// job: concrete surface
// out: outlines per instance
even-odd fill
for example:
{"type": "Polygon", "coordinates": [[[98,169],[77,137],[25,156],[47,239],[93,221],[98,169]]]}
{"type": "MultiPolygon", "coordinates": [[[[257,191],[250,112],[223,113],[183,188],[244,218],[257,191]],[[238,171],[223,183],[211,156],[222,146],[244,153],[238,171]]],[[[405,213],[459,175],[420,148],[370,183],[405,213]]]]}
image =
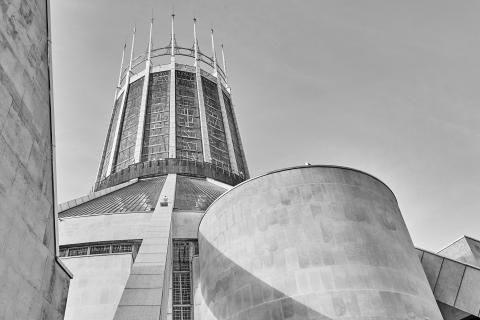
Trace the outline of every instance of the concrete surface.
{"type": "Polygon", "coordinates": [[[124,253],[122,254],[97,255],[70,257],[64,257],[62,260],[75,276],[70,285],[70,290],[66,307],[65,320],[98,320],[113,319],[114,314],[129,276],[132,264],[132,253],[124,253]]]}
{"type": "Polygon", "coordinates": [[[451,313],[456,311],[456,309],[477,317],[480,316],[480,269],[474,266],[433,253],[423,250],[417,249],[420,254],[420,258],[421,262],[430,284],[432,290],[437,301],[446,305],[454,308],[451,313]]]}
{"type": "Polygon", "coordinates": [[[47,0],[14,0],[10,1],[0,0],[0,289],[0,319],[62,319],[64,312],[70,276],[56,259],[54,162],[52,146],[53,132],[52,118],[53,112],[50,91],[51,76],[49,67],[50,62],[47,0]]]}
{"type": "Polygon", "coordinates": [[[144,235],[144,230],[150,223],[153,213],[149,212],[142,212],[140,213],[129,213],[115,214],[66,218],[59,221],[59,237],[60,245],[64,245],[80,243],[87,243],[105,241],[127,240],[136,239],[142,239],[144,235]]]}
{"type": "Polygon", "coordinates": [[[158,203],[150,221],[144,231],[143,240],[124,290],[114,317],[115,320],[128,320],[135,319],[150,320],[167,319],[169,283],[171,271],[171,226],[173,206],[175,196],[176,174],[169,174],[163,187],[159,202],[167,195],[168,201],[168,206],[163,206],[158,203]]]}
{"type": "Polygon", "coordinates": [[[467,236],[463,236],[463,237],[457,240],[448,246],[439,251],[438,254],[447,257],[469,264],[480,267],[480,241],[467,236]]]}
{"type": "Polygon", "coordinates": [[[344,168],[309,166],[278,171],[245,182],[225,193],[212,204],[205,214],[199,228],[201,302],[200,307],[201,320],[214,319],[423,319],[438,320],[442,318],[400,212],[394,195],[382,182],[362,172],[344,168]]]}
{"type": "Polygon", "coordinates": [[[198,235],[198,229],[201,218],[202,219],[204,212],[186,211],[173,211],[172,235],[173,239],[197,239],[198,235]]]}

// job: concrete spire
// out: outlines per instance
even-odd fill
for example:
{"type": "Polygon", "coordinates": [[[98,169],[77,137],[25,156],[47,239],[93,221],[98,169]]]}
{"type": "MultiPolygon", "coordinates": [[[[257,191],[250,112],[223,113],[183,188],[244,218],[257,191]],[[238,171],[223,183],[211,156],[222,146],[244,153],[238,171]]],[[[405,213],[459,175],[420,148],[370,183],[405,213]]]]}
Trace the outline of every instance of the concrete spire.
{"type": "Polygon", "coordinates": [[[228,82],[227,72],[225,58],[224,51],[224,47],[222,42],[221,47],[221,51],[223,67],[223,71],[225,76],[225,81],[228,82]]]}
{"type": "Polygon", "coordinates": [[[150,24],[149,42],[148,47],[147,60],[149,61],[151,60],[152,42],[152,36],[153,22],[154,20],[153,15],[153,10],[152,12],[152,16],[150,24]]]}
{"type": "Polygon", "coordinates": [[[194,65],[197,66],[198,62],[198,43],[196,29],[196,19],[194,16],[193,20],[194,40],[194,56],[195,62],[194,60],[194,65]]]}
{"type": "Polygon", "coordinates": [[[130,73],[132,69],[133,57],[134,52],[135,38],[136,28],[135,26],[133,30],[132,41],[130,57],[129,67],[129,71],[130,73]]]}
{"type": "Polygon", "coordinates": [[[123,47],[122,53],[121,64],[119,74],[117,88],[117,90],[119,90],[121,85],[121,81],[123,68],[125,54],[126,46],[126,42],[123,47]]]}
{"type": "Polygon", "coordinates": [[[176,14],[172,13],[171,17],[171,61],[174,62],[175,60],[175,40],[174,25],[174,21],[175,15],[176,14]]]}
{"type": "Polygon", "coordinates": [[[214,36],[214,31],[212,27],[211,32],[211,41],[213,57],[214,71],[214,76],[217,76],[218,72],[217,67],[216,53],[215,49],[214,36]]]}

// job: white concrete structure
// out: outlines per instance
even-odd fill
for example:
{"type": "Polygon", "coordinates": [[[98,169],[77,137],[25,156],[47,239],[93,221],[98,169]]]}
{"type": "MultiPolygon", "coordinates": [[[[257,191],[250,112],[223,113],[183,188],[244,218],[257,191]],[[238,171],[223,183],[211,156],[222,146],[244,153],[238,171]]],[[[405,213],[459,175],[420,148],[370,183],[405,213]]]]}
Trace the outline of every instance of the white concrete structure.
{"type": "MultiPolygon", "coordinates": [[[[249,175],[225,70],[225,59],[222,46],[223,70],[217,63],[212,30],[212,59],[199,50],[195,18],[193,48],[179,46],[176,41],[172,14],[170,44],[154,49],[150,34],[147,54],[134,57],[134,33],[128,69],[121,70],[109,129],[93,194],[60,205],[60,255],[75,274],[68,301],[66,320],[97,319],[183,320],[298,319],[383,319],[442,320],[458,320],[478,315],[478,270],[459,263],[422,253],[420,263],[393,194],[381,181],[358,170],[328,166],[309,166],[281,170],[246,181],[249,175]],[[178,57],[190,58],[192,63],[180,64],[178,57]]],[[[464,252],[458,257],[471,261],[476,255],[464,252]]],[[[450,248],[450,253],[458,253],[458,248],[450,248]]]]}
{"type": "Polygon", "coordinates": [[[71,274],[58,258],[58,239],[57,234],[54,123],[49,5],[47,0],[1,2],[0,8],[0,182],[0,319],[28,320],[33,319],[63,319],[67,295],[71,274]]]}

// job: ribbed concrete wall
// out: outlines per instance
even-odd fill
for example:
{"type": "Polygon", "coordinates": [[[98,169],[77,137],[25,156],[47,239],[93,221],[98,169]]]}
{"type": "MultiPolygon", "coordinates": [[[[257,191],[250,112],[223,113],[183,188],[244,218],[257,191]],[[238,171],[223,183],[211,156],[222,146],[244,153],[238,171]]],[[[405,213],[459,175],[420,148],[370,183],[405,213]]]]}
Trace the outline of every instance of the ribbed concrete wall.
{"type": "Polygon", "coordinates": [[[28,320],[33,319],[63,319],[70,278],[68,272],[56,261],[55,208],[55,177],[52,141],[53,135],[53,113],[50,88],[51,79],[48,0],[16,0],[8,1],[0,0],[0,319],[28,320]]]}
{"type": "Polygon", "coordinates": [[[364,173],[344,168],[309,166],[272,173],[246,182],[226,193],[209,207],[199,227],[201,307],[201,319],[348,319],[442,319],[393,194],[382,182],[364,173]]]}
{"type": "Polygon", "coordinates": [[[115,312],[130,274],[132,263],[132,253],[90,256],[65,257],[62,260],[75,276],[70,285],[64,320],[108,320],[113,319],[115,312]]]}
{"type": "Polygon", "coordinates": [[[442,306],[444,319],[456,318],[458,314],[458,310],[476,317],[480,317],[480,268],[433,253],[417,249],[421,263],[424,269],[425,273],[437,302],[442,303],[448,307],[455,307],[451,310],[442,306]]]}

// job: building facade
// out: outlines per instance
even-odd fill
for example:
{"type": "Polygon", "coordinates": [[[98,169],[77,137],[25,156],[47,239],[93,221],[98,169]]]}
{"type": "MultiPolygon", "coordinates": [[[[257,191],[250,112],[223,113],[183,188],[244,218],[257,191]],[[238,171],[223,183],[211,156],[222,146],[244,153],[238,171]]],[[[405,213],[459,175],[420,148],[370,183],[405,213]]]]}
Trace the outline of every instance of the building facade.
{"type": "Polygon", "coordinates": [[[147,53],[134,57],[135,30],[128,65],[124,69],[125,47],[109,127],[93,193],[60,205],[60,253],[64,262],[74,273],[66,309],[66,319],[203,319],[431,319],[462,319],[478,315],[476,270],[466,286],[449,287],[449,273],[436,272],[436,260],[429,264],[428,253],[415,249],[392,191],[378,179],[354,169],[329,166],[306,166],[281,170],[250,179],[226,73],[222,47],[222,68],[217,62],[212,29],[212,58],[199,50],[194,21],[194,43],[192,48],[177,46],[172,18],[172,30],[169,46],[153,48],[151,31],[147,53]],[[450,290],[464,290],[452,302],[450,290]],[[178,63],[179,57],[189,59],[189,63],[178,63]]]}
{"type": "Polygon", "coordinates": [[[0,6],[0,319],[10,320],[49,319],[63,319],[71,275],[57,257],[58,249],[56,206],[53,111],[53,102],[51,88],[52,79],[48,1],[35,0],[33,1],[14,1],[2,2],[0,6]]]}

